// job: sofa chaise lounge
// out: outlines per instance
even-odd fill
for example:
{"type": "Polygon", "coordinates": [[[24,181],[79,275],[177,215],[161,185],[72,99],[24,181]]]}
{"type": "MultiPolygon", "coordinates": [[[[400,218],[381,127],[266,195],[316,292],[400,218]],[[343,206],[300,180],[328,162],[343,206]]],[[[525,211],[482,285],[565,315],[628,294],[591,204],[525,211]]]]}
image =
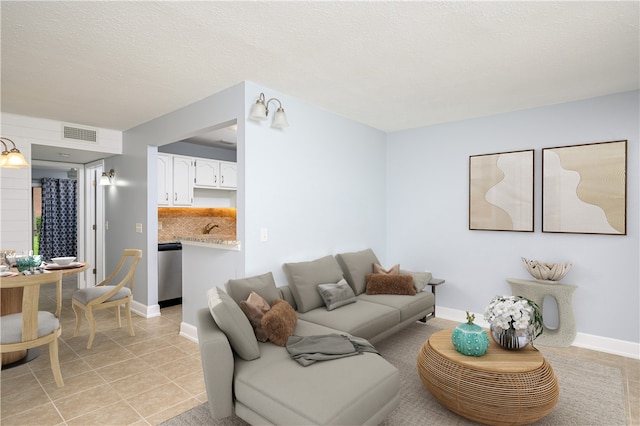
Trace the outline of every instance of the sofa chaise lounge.
{"type": "Polygon", "coordinates": [[[414,295],[382,294],[366,294],[366,278],[378,260],[371,249],[329,256],[309,262],[291,263],[283,265],[289,284],[277,288],[271,273],[249,278],[228,281],[223,289],[215,287],[209,292],[209,308],[198,311],[198,335],[209,407],[213,417],[219,419],[235,415],[252,424],[313,425],[357,425],[381,423],[399,404],[399,371],[376,353],[369,353],[321,362],[305,367],[294,361],[285,348],[269,342],[258,342],[249,321],[238,307],[253,291],[270,303],[277,299],[284,299],[296,310],[297,320],[293,334],[299,336],[338,334],[357,336],[374,343],[394,333],[401,328],[434,312],[435,298],[431,291],[422,291],[431,279],[431,273],[402,272],[411,275],[418,292],[414,295]],[[344,278],[353,290],[355,301],[329,311],[317,288],[319,284],[336,283],[344,278]]]}

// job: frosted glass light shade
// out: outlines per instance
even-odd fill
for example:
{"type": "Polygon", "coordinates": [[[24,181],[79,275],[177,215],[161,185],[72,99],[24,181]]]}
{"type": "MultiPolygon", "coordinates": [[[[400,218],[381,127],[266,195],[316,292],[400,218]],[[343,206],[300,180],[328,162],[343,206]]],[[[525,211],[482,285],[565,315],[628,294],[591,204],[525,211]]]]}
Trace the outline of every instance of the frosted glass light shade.
{"type": "Polygon", "coordinates": [[[266,106],[263,101],[259,99],[252,107],[250,115],[250,118],[256,120],[265,120],[267,117],[267,111],[266,106]]]}
{"type": "Polygon", "coordinates": [[[6,157],[5,164],[4,162],[3,167],[16,168],[24,168],[29,166],[25,158],[22,153],[21,153],[16,149],[12,149],[6,157]]]}
{"type": "Polygon", "coordinates": [[[284,109],[280,106],[275,113],[273,118],[272,127],[277,128],[281,128],[288,127],[289,125],[284,109]]]}

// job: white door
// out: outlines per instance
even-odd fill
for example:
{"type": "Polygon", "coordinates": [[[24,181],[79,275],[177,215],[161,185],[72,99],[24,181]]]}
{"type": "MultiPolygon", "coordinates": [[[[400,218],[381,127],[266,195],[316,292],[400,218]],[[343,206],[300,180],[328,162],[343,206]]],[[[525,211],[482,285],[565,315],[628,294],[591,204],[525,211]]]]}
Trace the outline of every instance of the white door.
{"type": "Polygon", "coordinates": [[[86,206],[86,215],[85,228],[86,242],[85,260],[93,266],[84,273],[86,277],[86,286],[89,287],[93,286],[104,279],[105,275],[104,268],[105,259],[104,246],[105,229],[106,225],[104,215],[104,188],[98,184],[103,170],[103,161],[99,161],[86,165],[85,170],[86,206]]]}

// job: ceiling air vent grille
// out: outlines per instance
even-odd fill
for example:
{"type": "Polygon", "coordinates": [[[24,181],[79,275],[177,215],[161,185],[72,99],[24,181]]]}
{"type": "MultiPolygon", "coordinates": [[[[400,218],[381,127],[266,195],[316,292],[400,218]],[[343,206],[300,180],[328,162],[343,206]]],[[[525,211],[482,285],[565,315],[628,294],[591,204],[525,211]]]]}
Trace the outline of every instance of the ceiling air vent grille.
{"type": "Polygon", "coordinates": [[[97,142],[97,130],[93,129],[74,127],[76,126],[63,125],[63,139],[77,141],[93,142],[97,142]]]}

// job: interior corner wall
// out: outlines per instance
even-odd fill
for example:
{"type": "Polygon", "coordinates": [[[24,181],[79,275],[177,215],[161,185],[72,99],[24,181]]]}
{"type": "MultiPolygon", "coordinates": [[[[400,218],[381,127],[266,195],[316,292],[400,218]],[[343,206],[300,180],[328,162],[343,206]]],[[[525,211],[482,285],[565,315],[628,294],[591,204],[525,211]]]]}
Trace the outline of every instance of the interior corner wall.
{"type": "Polygon", "coordinates": [[[387,220],[388,258],[406,268],[428,268],[436,276],[446,279],[446,284],[438,289],[437,306],[482,313],[494,294],[511,294],[506,278],[531,278],[522,265],[521,257],[549,262],[573,262],[573,267],[561,282],[578,285],[573,300],[578,332],[632,342],[640,342],[640,318],[639,169],[639,91],[632,91],[580,101],[391,133],[387,141],[387,220]],[[583,144],[628,139],[627,176],[627,236],[541,233],[542,171],[541,148],[583,144]],[[470,155],[504,152],[526,149],[535,149],[535,233],[484,231],[469,231],[468,226],[468,164],[470,155]]]}
{"type": "MultiPolygon", "coordinates": [[[[385,225],[386,221],[385,172],[386,134],[281,93],[247,82],[246,89],[246,117],[261,92],[268,98],[276,97],[281,101],[291,126],[281,130],[270,127],[271,119],[259,122],[248,120],[246,124],[246,146],[244,152],[239,154],[238,161],[245,164],[245,237],[242,242],[248,276],[272,271],[277,285],[287,284],[282,268],[282,263],[312,260],[326,255],[372,247],[383,262],[386,249],[385,225]],[[268,241],[260,242],[261,228],[267,231],[268,241]]],[[[276,104],[272,103],[269,110],[273,110],[276,104]]]]}
{"type": "Polygon", "coordinates": [[[136,270],[134,300],[148,307],[157,305],[157,186],[156,161],[157,147],[196,135],[204,129],[234,120],[238,117],[238,145],[243,144],[244,122],[240,120],[244,110],[244,84],[240,83],[206,98],[123,132],[123,155],[110,158],[105,161],[105,169],[115,168],[116,174],[116,184],[106,192],[105,208],[106,212],[105,218],[110,224],[105,236],[107,250],[106,263],[106,270],[114,270],[124,248],[137,248],[143,250],[143,256],[136,270]],[[136,223],[142,224],[143,233],[136,233],[136,223]]]}

